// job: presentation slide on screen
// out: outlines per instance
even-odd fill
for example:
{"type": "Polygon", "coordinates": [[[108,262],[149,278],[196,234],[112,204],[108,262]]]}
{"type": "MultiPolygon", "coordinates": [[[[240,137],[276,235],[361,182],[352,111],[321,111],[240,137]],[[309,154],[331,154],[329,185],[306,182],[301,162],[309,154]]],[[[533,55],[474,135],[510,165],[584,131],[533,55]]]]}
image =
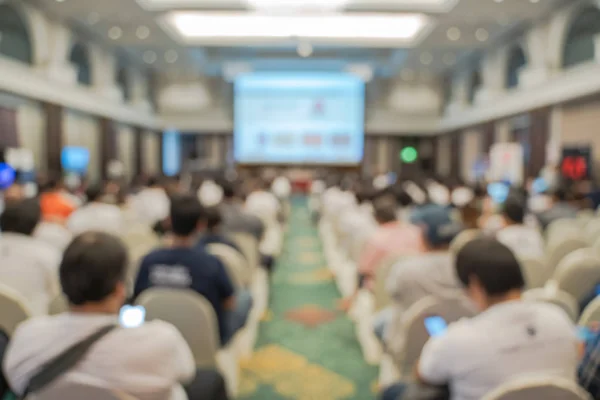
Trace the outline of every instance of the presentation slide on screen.
{"type": "Polygon", "coordinates": [[[162,144],[163,160],[163,166],[162,164],[163,173],[167,176],[173,176],[179,174],[181,171],[182,164],[181,155],[181,135],[176,131],[170,130],[164,132],[162,136],[163,146],[162,144]]]}
{"type": "Polygon", "coordinates": [[[242,76],[235,80],[235,100],[234,155],[236,162],[254,164],[356,164],[362,162],[364,146],[364,126],[365,84],[360,78],[347,74],[256,73],[242,76]]]}

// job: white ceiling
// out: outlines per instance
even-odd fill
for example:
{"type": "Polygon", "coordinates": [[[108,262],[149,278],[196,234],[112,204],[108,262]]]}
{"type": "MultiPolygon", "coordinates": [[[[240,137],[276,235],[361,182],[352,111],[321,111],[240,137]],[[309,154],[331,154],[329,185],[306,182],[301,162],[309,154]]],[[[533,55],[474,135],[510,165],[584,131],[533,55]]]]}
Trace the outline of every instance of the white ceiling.
{"type": "Polygon", "coordinates": [[[536,20],[544,17],[561,5],[578,0],[350,0],[342,15],[356,16],[367,13],[381,13],[398,16],[402,13],[423,14],[429,23],[411,40],[397,41],[353,40],[336,41],[318,40],[309,41],[313,49],[311,56],[305,58],[298,56],[298,44],[306,45],[305,40],[289,39],[274,41],[262,40],[206,38],[184,38],[168,22],[170,13],[182,11],[249,14],[254,11],[249,9],[245,0],[27,0],[45,9],[51,15],[73,24],[80,31],[101,39],[110,45],[123,48],[134,57],[154,68],[169,71],[191,71],[212,76],[221,76],[224,70],[234,68],[273,69],[299,69],[342,70],[350,65],[354,68],[370,67],[376,76],[390,78],[399,75],[406,80],[427,79],[436,76],[450,68],[464,56],[495,42],[536,20]]]}

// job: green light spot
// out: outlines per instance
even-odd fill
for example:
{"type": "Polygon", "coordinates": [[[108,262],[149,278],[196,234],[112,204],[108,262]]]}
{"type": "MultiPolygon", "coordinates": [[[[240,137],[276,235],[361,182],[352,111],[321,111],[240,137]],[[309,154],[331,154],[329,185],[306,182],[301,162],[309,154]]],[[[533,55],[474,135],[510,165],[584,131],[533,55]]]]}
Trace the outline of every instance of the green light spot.
{"type": "Polygon", "coordinates": [[[408,164],[413,163],[417,160],[418,156],[418,152],[415,147],[406,147],[401,150],[400,157],[401,161],[408,164]]]}

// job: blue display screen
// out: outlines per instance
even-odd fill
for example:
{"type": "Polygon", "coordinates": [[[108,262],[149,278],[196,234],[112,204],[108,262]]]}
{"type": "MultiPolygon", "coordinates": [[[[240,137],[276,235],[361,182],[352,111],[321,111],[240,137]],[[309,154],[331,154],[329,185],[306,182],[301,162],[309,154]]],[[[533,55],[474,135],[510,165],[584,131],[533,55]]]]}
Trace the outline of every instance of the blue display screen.
{"type": "Polygon", "coordinates": [[[234,159],[240,163],[279,164],[283,163],[300,164],[356,164],[362,162],[364,146],[365,83],[360,78],[353,75],[340,73],[255,73],[241,76],[235,80],[234,159]]]}
{"type": "Polygon", "coordinates": [[[86,172],[89,164],[90,157],[89,150],[83,147],[78,147],[68,146],[63,148],[61,154],[61,163],[64,170],[69,172],[84,173],[86,172]]]}
{"type": "Polygon", "coordinates": [[[163,158],[163,166],[162,164],[163,173],[167,176],[173,176],[179,174],[181,170],[182,164],[181,155],[182,157],[181,142],[181,137],[179,133],[175,131],[164,131],[162,138],[163,144],[162,148],[163,158]]]}

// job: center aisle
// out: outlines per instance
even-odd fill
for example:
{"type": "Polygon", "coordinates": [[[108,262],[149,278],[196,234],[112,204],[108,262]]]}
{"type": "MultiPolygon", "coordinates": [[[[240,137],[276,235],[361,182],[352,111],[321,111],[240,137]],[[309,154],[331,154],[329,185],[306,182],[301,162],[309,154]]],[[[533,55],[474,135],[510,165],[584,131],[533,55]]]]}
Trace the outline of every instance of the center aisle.
{"type": "Polygon", "coordinates": [[[279,258],[273,279],[271,291],[271,306],[261,326],[254,357],[241,363],[242,378],[239,398],[245,400],[282,400],[287,399],[310,400],[370,400],[375,398],[374,388],[378,370],[364,362],[360,348],[354,332],[354,325],[345,315],[336,311],[336,303],[340,296],[332,276],[327,267],[317,230],[311,220],[305,199],[297,198],[293,200],[290,220],[290,228],[285,240],[282,254],[279,258]]]}

